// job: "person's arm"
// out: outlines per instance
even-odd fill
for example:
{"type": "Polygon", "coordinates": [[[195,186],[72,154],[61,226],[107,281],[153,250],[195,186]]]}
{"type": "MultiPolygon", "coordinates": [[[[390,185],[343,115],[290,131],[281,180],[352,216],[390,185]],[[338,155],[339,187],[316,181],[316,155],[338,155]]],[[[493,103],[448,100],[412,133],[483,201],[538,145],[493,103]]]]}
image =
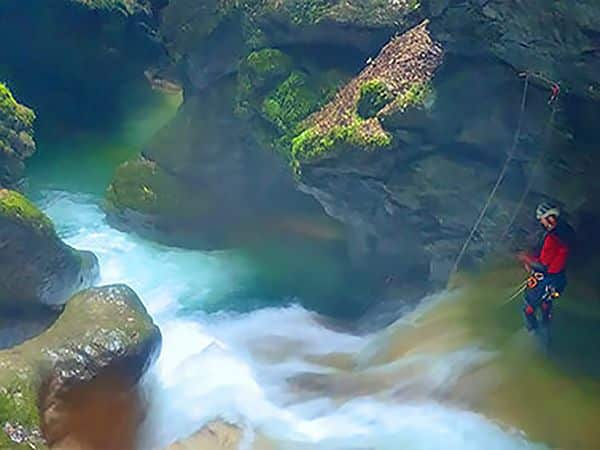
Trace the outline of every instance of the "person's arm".
{"type": "MultiPolygon", "coordinates": [[[[537,263],[538,267],[542,269],[543,272],[547,271],[556,258],[563,247],[560,242],[558,238],[553,234],[549,234],[544,241],[544,242],[539,258],[536,259],[535,263],[537,263]]],[[[536,270],[537,270],[535,266],[531,266],[536,270]]]]}
{"type": "Polygon", "coordinates": [[[531,253],[526,253],[524,252],[519,254],[519,259],[525,266],[528,271],[532,270],[545,273],[553,260],[555,258],[560,246],[553,235],[548,235],[544,240],[542,248],[539,256],[532,255],[531,253]]]}

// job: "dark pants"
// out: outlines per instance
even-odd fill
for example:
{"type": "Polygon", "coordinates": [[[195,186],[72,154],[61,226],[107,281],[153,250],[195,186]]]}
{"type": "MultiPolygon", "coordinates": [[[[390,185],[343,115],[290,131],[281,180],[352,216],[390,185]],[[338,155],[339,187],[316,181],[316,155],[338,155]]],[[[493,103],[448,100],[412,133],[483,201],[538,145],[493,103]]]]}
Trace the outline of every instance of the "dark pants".
{"type": "Polygon", "coordinates": [[[553,299],[552,292],[562,293],[566,287],[567,281],[565,273],[562,272],[557,274],[549,274],[545,275],[544,279],[538,282],[534,288],[527,288],[525,292],[523,309],[526,326],[528,330],[537,330],[539,326],[537,311],[540,310],[541,314],[541,321],[544,328],[547,328],[550,323],[552,316],[553,299]]]}

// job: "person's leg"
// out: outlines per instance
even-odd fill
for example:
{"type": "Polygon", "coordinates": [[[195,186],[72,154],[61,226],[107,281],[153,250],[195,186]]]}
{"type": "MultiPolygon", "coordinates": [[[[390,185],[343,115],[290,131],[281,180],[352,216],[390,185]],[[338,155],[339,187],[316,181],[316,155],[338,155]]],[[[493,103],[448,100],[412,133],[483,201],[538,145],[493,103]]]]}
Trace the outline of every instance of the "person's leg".
{"type": "Polygon", "coordinates": [[[536,316],[536,308],[532,305],[525,298],[523,306],[523,314],[526,327],[528,331],[535,331],[538,326],[538,322],[536,316]]]}
{"type": "Polygon", "coordinates": [[[528,331],[535,331],[538,327],[538,321],[536,315],[536,311],[540,304],[544,291],[544,287],[539,284],[532,288],[527,288],[524,293],[523,314],[525,322],[525,325],[528,331]]]}
{"type": "Polygon", "coordinates": [[[544,298],[541,303],[542,322],[545,326],[549,325],[552,318],[552,309],[553,305],[552,298],[544,298]]]}

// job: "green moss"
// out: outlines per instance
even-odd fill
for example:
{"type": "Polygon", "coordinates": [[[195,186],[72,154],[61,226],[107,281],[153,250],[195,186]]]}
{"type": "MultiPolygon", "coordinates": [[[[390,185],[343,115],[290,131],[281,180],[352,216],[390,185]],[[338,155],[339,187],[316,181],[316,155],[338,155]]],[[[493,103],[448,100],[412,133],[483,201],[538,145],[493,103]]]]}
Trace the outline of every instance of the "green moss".
{"type": "Polygon", "coordinates": [[[106,199],[109,207],[118,210],[132,210],[144,214],[165,216],[177,219],[198,217],[204,211],[205,205],[200,192],[192,196],[177,179],[152,162],[138,160],[125,163],[118,168],[112,181],[107,190],[106,199]]]}
{"type": "MultiPolygon", "coordinates": [[[[13,426],[22,426],[27,433],[39,432],[41,422],[39,412],[37,389],[39,382],[38,378],[33,378],[31,372],[23,367],[21,362],[17,361],[18,355],[13,356],[4,352],[2,360],[2,366],[0,370],[0,427],[7,423],[13,426]],[[18,371],[19,375],[15,375],[18,371]]],[[[15,450],[31,450],[30,446],[27,442],[19,443],[13,442],[0,428],[0,449],[15,450]]],[[[47,448],[36,440],[36,449],[41,450],[47,448]]]]}
{"type": "Polygon", "coordinates": [[[284,53],[276,49],[268,48],[259,51],[253,52],[240,64],[237,80],[237,104],[236,109],[238,113],[248,114],[251,107],[257,108],[265,94],[265,90],[269,90],[288,76],[292,70],[292,59],[284,53]]]}
{"type": "Polygon", "coordinates": [[[294,131],[301,121],[318,108],[322,103],[322,99],[319,94],[319,90],[314,85],[308,76],[300,72],[295,71],[273,91],[265,98],[262,107],[262,111],[263,117],[276,126],[280,132],[286,134],[294,131]]]}
{"type": "Polygon", "coordinates": [[[332,5],[333,2],[326,0],[292,0],[284,3],[284,7],[292,22],[297,25],[308,25],[317,23],[325,15],[332,5]]]}
{"type": "Polygon", "coordinates": [[[386,84],[382,81],[377,79],[373,79],[362,84],[360,88],[360,95],[357,104],[357,113],[363,118],[367,118],[374,117],[379,111],[393,100],[393,97],[386,84]]]}
{"type": "Polygon", "coordinates": [[[378,149],[387,147],[391,145],[392,139],[390,135],[384,131],[376,134],[367,134],[363,128],[364,121],[360,117],[355,117],[351,124],[343,126],[336,126],[331,129],[325,134],[321,133],[316,127],[312,127],[304,131],[292,139],[291,152],[291,165],[295,173],[299,175],[299,169],[302,162],[310,161],[328,154],[347,148],[358,148],[369,151],[373,151],[378,149]]]}
{"type": "Polygon", "coordinates": [[[5,189],[0,189],[0,217],[5,217],[11,220],[17,221],[25,224],[44,234],[54,234],[54,228],[50,219],[34,205],[28,199],[18,192],[5,189]]]}
{"type": "Polygon", "coordinates": [[[401,110],[405,110],[411,107],[416,107],[423,106],[433,92],[433,89],[430,83],[413,83],[405,92],[394,100],[395,108],[401,110]]]}
{"type": "Polygon", "coordinates": [[[250,72],[255,80],[260,81],[283,75],[287,75],[291,69],[291,58],[281,51],[277,49],[267,48],[249,54],[245,61],[245,69],[250,72]]]}
{"type": "Polygon", "coordinates": [[[21,127],[31,128],[35,119],[35,113],[28,108],[18,103],[13,96],[11,92],[5,84],[0,83],[0,120],[16,120],[21,123],[21,127]]]}
{"type": "Polygon", "coordinates": [[[12,424],[18,424],[30,428],[34,428],[39,426],[39,413],[36,394],[34,390],[23,381],[17,381],[0,388],[0,423],[10,422],[12,424]]]}

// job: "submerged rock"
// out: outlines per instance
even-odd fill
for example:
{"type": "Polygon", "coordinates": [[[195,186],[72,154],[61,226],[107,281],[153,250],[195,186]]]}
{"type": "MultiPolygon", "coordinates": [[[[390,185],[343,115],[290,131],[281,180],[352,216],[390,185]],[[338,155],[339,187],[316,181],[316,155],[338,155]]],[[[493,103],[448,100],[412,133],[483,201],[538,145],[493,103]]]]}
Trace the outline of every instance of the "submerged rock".
{"type": "MultiPolygon", "coordinates": [[[[22,431],[0,434],[0,448],[18,449],[29,447],[19,445],[14,436],[37,437],[42,429],[45,440],[51,445],[56,441],[65,439],[70,432],[61,428],[62,420],[68,409],[65,399],[73,389],[106,376],[118,377],[120,381],[133,386],[152,363],[160,350],[161,340],[160,333],[137,296],[131,289],[123,285],[114,285],[86,290],[76,295],[68,302],[64,311],[52,327],[42,334],[14,348],[0,352],[0,422],[10,424],[4,429],[22,431]]],[[[46,448],[35,443],[33,448],[46,448]]],[[[27,438],[22,441],[26,443],[31,440],[27,438]]]]}
{"type": "Polygon", "coordinates": [[[61,305],[75,292],[91,285],[98,276],[98,260],[92,252],[75,250],[61,241],[57,235],[49,218],[20,193],[0,188],[0,268],[0,307],[9,310],[20,310],[35,309],[41,306],[50,306],[61,305]]]}
{"type": "Polygon", "coordinates": [[[12,187],[20,182],[24,168],[24,161],[35,152],[35,143],[33,139],[33,123],[35,119],[35,113],[30,109],[18,103],[13,96],[11,92],[5,84],[0,83],[0,187],[12,187]]]}

